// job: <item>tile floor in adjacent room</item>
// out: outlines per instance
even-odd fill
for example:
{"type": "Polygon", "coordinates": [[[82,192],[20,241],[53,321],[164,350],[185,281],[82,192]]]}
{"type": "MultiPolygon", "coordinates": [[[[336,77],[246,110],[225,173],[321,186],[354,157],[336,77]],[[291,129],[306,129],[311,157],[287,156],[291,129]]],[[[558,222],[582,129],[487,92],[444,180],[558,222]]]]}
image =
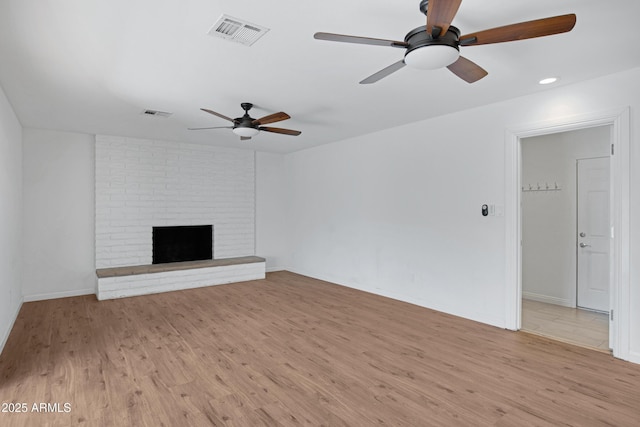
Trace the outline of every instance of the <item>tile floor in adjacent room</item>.
{"type": "Polygon", "coordinates": [[[597,349],[609,352],[608,327],[608,315],[604,313],[568,307],[523,299],[522,304],[522,331],[534,333],[569,343],[597,349]]]}

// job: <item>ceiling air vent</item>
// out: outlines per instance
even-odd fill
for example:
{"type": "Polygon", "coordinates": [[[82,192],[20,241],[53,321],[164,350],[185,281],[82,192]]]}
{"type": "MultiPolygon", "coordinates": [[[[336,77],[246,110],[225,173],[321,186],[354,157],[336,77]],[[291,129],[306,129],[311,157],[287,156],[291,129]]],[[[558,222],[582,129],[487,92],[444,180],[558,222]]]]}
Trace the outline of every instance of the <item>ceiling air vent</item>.
{"type": "Polygon", "coordinates": [[[268,28],[253,24],[246,21],[223,14],[216,22],[208,33],[210,35],[246,45],[251,46],[269,30],[268,28]]]}
{"type": "Polygon", "coordinates": [[[146,109],[141,114],[150,116],[166,118],[170,117],[173,114],[169,112],[160,111],[156,110],[146,109]]]}

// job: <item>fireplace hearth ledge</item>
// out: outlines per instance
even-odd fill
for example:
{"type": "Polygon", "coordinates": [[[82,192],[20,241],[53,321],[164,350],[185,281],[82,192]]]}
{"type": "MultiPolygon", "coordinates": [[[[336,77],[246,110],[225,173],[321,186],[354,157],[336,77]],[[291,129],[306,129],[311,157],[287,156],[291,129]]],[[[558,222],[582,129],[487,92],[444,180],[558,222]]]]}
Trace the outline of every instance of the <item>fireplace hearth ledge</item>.
{"type": "Polygon", "coordinates": [[[100,300],[142,295],[186,289],[253,280],[264,279],[266,274],[266,262],[264,258],[255,256],[240,257],[212,260],[177,262],[173,263],[142,265],[96,269],[97,287],[96,297],[100,300]]]}

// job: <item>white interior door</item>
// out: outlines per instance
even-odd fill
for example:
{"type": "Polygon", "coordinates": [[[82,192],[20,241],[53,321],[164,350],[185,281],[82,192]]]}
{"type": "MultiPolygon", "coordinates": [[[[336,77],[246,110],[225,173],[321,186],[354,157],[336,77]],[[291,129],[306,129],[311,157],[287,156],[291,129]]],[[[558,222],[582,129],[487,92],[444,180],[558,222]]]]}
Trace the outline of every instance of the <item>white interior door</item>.
{"type": "Polygon", "coordinates": [[[609,311],[609,255],[610,249],[609,204],[609,179],[610,175],[609,158],[580,159],[577,162],[578,193],[577,208],[577,303],[578,307],[607,312],[609,311]]]}

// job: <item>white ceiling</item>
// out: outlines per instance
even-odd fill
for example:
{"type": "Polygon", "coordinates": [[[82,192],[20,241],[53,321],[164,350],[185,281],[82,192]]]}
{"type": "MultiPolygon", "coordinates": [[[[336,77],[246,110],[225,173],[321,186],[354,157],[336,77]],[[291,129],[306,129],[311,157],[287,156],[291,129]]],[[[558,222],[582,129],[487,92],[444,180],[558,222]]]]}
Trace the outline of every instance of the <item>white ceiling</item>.
{"type": "Polygon", "coordinates": [[[294,151],[485,104],[549,89],[536,83],[545,76],[561,76],[554,87],[640,66],[640,32],[636,30],[640,12],[639,0],[464,0],[453,23],[463,34],[512,23],[576,12],[578,24],[570,33],[517,42],[461,48],[462,54],[489,71],[489,76],[470,86],[447,70],[423,71],[405,68],[373,85],[358,85],[360,80],[402,58],[401,49],[320,41],[312,37],[318,31],[400,40],[411,30],[426,23],[418,8],[419,0],[241,0],[0,0],[0,82],[24,127],[174,140],[279,152],[294,151]],[[240,102],[254,102],[253,118],[284,110],[292,119],[271,125],[303,131],[299,137],[264,133],[242,143],[229,129],[189,131],[187,127],[226,126],[228,122],[198,110],[203,106],[231,117],[241,116],[240,102]],[[251,47],[214,38],[206,33],[223,13],[272,29],[251,47]],[[144,108],[172,112],[170,119],[141,115],[144,108]]]}

